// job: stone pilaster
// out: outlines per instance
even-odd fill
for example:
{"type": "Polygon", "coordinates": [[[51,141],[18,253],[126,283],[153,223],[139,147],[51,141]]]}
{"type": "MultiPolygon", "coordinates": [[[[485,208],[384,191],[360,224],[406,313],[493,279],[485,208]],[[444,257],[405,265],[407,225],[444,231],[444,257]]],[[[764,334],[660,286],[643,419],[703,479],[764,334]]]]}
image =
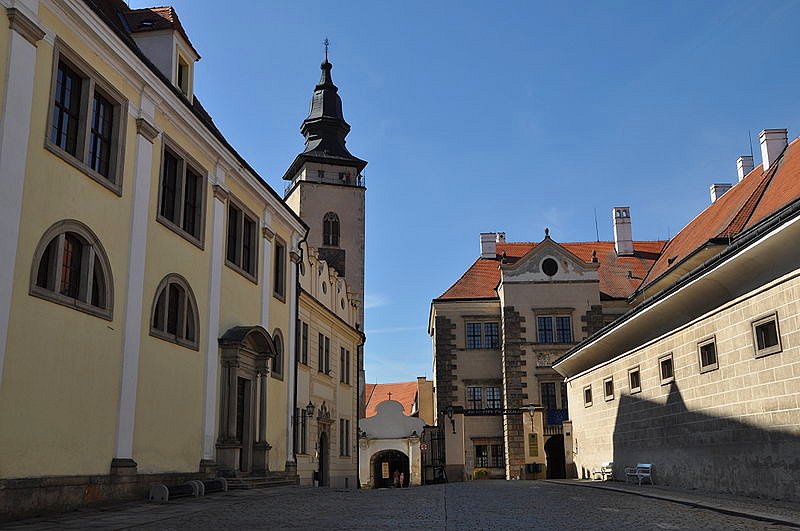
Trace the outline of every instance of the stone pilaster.
{"type": "Polygon", "coordinates": [[[590,309],[585,314],[581,316],[582,326],[582,331],[585,333],[584,337],[588,337],[601,329],[605,324],[601,305],[592,305],[590,309]]]}
{"type": "Polygon", "coordinates": [[[434,323],[435,329],[435,350],[436,372],[437,411],[441,411],[450,406],[454,405],[457,390],[455,372],[456,367],[455,336],[454,332],[455,326],[447,317],[437,316],[434,323]]]}
{"type": "MultiPolygon", "coordinates": [[[[505,409],[516,409],[528,404],[528,396],[524,389],[523,379],[527,374],[525,370],[524,348],[525,318],[518,313],[513,306],[505,306],[502,313],[503,335],[502,351],[503,385],[504,405],[505,409]]],[[[522,475],[525,464],[524,430],[522,414],[505,414],[503,423],[506,460],[506,478],[510,479],[522,475]]]]}

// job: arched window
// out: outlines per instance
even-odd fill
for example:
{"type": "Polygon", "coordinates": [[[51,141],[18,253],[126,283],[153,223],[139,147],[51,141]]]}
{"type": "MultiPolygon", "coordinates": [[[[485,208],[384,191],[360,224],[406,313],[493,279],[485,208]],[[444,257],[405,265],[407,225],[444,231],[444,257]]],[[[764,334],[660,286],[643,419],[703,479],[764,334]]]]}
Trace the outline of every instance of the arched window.
{"type": "Polygon", "coordinates": [[[283,379],[283,367],[284,345],[281,331],[277,328],[272,335],[273,342],[276,354],[272,361],[271,375],[279,379],[283,379]]]}
{"type": "Polygon", "coordinates": [[[325,214],[323,222],[323,245],[338,247],[339,243],[340,230],[339,227],[339,218],[337,214],[332,212],[329,212],[325,214]]]}
{"type": "Polygon", "coordinates": [[[57,223],[45,232],[36,249],[31,276],[30,294],[56,303],[61,304],[110,320],[112,319],[113,299],[111,269],[106,255],[97,237],[87,226],[75,220],[65,220],[57,223]]]}
{"type": "Polygon", "coordinates": [[[158,286],[152,310],[151,327],[150,331],[153,336],[191,348],[199,349],[199,326],[197,306],[191,289],[184,278],[176,274],[170,274],[165,277],[158,286]]]}

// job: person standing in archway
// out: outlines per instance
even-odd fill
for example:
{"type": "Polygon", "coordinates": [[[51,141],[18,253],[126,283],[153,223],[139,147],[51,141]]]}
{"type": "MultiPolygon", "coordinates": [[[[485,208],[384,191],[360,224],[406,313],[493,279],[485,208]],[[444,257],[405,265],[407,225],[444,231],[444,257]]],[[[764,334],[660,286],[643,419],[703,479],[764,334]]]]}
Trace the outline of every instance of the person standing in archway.
{"type": "Polygon", "coordinates": [[[402,472],[399,475],[400,488],[407,486],[405,484],[405,474],[406,473],[402,472]]]}
{"type": "Polygon", "coordinates": [[[393,484],[395,488],[401,486],[401,475],[397,469],[395,469],[393,476],[393,484]]]}

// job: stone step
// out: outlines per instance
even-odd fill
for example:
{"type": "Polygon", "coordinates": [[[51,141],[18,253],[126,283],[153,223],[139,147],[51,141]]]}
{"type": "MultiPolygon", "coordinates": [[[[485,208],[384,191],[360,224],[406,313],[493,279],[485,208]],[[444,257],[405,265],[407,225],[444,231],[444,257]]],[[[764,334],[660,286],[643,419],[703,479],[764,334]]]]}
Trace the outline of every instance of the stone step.
{"type": "Polygon", "coordinates": [[[294,485],[298,485],[298,478],[289,476],[279,475],[265,477],[254,477],[232,478],[227,480],[229,490],[239,490],[263,488],[294,485]]]}

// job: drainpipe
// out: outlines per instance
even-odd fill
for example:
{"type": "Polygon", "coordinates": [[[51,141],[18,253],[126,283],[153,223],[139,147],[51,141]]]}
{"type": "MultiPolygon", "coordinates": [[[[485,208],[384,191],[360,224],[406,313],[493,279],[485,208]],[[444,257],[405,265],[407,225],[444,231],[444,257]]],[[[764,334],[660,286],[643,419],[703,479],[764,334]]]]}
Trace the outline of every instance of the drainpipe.
{"type": "MultiPolygon", "coordinates": [[[[298,380],[298,361],[297,350],[300,344],[297,340],[298,330],[297,326],[299,318],[300,282],[300,268],[304,258],[302,244],[306,242],[310,229],[307,228],[302,238],[298,243],[298,251],[300,259],[295,266],[296,270],[295,309],[295,313],[294,317],[295,323],[295,333],[294,344],[295,348],[294,379],[292,418],[293,426],[293,437],[296,438],[297,422],[296,416],[297,408],[298,380]]],[[[293,443],[292,448],[293,452],[292,456],[296,467],[297,465],[297,448],[293,443]]]]}
{"type": "MultiPolygon", "coordinates": [[[[360,376],[361,370],[357,365],[356,378],[356,392],[357,396],[356,405],[356,431],[357,435],[356,440],[357,444],[356,453],[357,462],[356,479],[357,489],[361,489],[360,478],[360,435],[361,431],[359,426],[361,406],[362,397],[359,391],[361,388],[360,376]]],[[[363,348],[366,341],[366,337],[364,332],[359,330],[361,339],[361,343],[356,347],[361,350],[361,358],[363,361],[363,348]]],[[[358,361],[358,350],[356,354],[358,361]]]]}

